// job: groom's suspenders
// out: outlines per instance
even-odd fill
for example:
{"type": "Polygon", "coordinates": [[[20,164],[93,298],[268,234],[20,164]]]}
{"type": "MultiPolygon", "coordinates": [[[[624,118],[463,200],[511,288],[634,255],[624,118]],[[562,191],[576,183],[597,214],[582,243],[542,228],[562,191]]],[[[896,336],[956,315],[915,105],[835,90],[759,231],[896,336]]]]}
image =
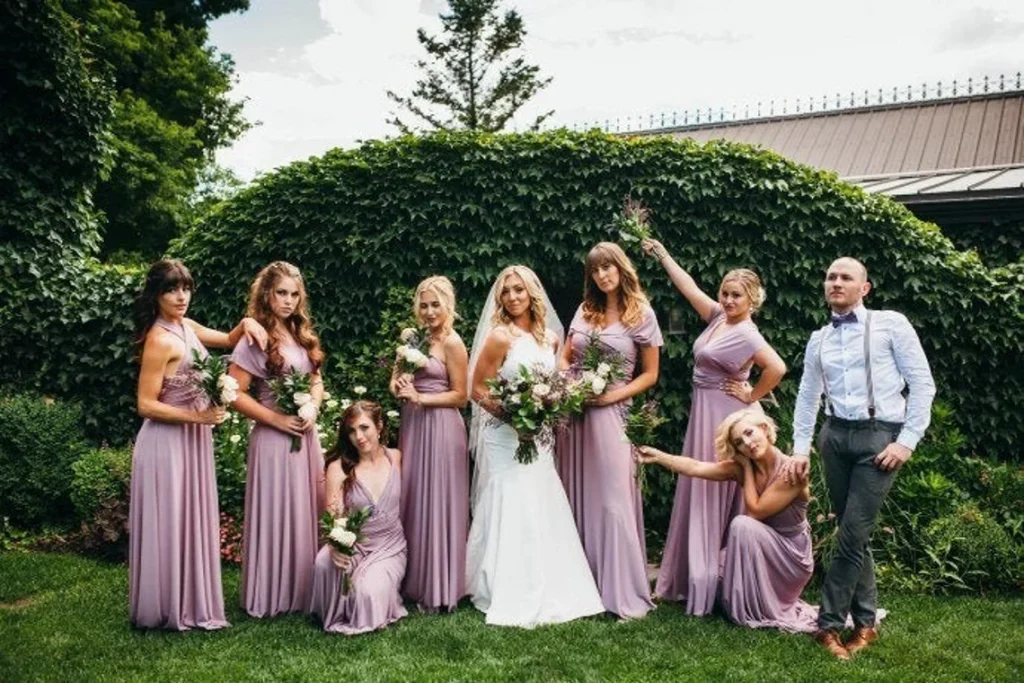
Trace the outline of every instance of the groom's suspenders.
{"type": "MultiPolygon", "coordinates": [[[[864,351],[868,410],[869,418],[873,420],[875,416],[875,407],[871,366],[870,338],[872,311],[866,310],[864,333],[864,351]]],[[[827,378],[823,361],[823,350],[827,336],[832,328],[831,324],[825,327],[822,333],[818,354],[819,366],[821,372],[825,401],[831,415],[835,416],[835,412],[831,401],[827,378]]]]}

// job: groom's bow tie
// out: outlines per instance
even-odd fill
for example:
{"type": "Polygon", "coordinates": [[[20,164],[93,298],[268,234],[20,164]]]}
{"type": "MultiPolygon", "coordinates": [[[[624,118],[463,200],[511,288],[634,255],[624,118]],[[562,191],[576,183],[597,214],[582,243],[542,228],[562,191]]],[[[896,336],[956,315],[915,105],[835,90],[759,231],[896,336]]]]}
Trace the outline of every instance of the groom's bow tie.
{"type": "Polygon", "coordinates": [[[845,324],[854,323],[858,321],[855,312],[851,311],[843,315],[832,315],[831,319],[831,323],[834,328],[840,327],[845,324]]]}

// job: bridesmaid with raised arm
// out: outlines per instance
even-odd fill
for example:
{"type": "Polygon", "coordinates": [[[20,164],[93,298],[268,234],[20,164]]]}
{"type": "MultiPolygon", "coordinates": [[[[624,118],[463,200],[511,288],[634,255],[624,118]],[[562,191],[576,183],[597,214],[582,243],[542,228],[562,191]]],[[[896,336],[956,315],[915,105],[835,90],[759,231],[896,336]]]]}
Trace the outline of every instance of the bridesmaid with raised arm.
{"type": "Polygon", "coordinates": [[[656,384],[659,370],[659,348],[663,342],[658,322],[640,285],[635,268],[621,248],[614,243],[602,242],[593,247],[586,257],[584,277],[584,299],[569,328],[568,339],[559,357],[562,368],[578,367],[589,343],[598,343],[605,354],[622,356],[622,377],[589,402],[582,417],[571,422],[569,428],[560,435],[556,463],[572,508],[587,557],[606,610],[624,619],[644,617],[653,607],[648,577],[642,501],[635,477],[636,467],[629,443],[623,439],[625,414],[633,397],[656,384]]]}
{"type": "Polygon", "coordinates": [[[385,447],[387,440],[380,405],[367,401],[359,401],[348,407],[340,419],[337,445],[327,456],[325,493],[329,508],[336,517],[372,505],[372,513],[362,527],[363,540],[356,545],[356,553],[351,558],[328,545],[322,547],[315,561],[311,610],[321,621],[326,632],[354,635],[380,629],[408,615],[399,593],[406,566],[407,554],[400,515],[402,453],[385,447]],[[343,595],[343,571],[348,574],[349,591],[343,595]]]}
{"type": "MultiPolygon", "coordinates": [[[[683,452],[702,462],[715,462],[715,428],[730,413],[748,407],[760,411],[759,400],[776,387],[786,371],[785,363],[760,334],[750,317],[764,302],[765,294],[758,276],[747,268],[728,271],[720,284],[717,302],[702,291],[691,276],[670,256],[663,245],[655,240],[644,240],[643,247],[663,265],[673,283],[708,326],[694,342],[693,392],[683,452]],[[753,388],[747,382],[752,366],[760,368],[760,378],[753,388]]],[[[742,494],[734,482],[718,483],[686,477],[679,477],[665,546],[654,595],[667,600],[685,601],[688,615],[706,615],[713,608],[719,571],[719,556],[730,520],[742,510],[742,494]]]]}
{"type": "Polygon", "coordinates": [[[194,352],[206,358],[206,346],[230,348],[245,335],[249,343],[266,344],[266,332],[252,319],[246,318],[228,334],[209,329],[185,317],[195,287],[188,269],[178,260],[162,260],[152,265],[135,303],[136,344],[140,351],[141,366],[138,383],[137,409],[144,422],[136,438],[132,460],[129,519],[130,537],[129,568],[130,621],[137,627],[187,630],[192,628],[217,629],[229,626],[225,616],[221,582],[218,503],[213,458],[212,426],[225,420],[225,408],[210,405],[191,372],[194,352]]]}
{"type": "Polygon", "coordinates": [[[731,520],[727,536],[719,594],[723,608],[734,623],[753,628],[777,628],[785,631],[810,633],[816,631],[818,609],[800,600],[801,593],[813,574],[812,540],[806,514],[811,492],[805,483],[789,483],[780,474],[782,465],[787,459],[775,445],[777,428],[773,420],[760,411],[747,408],[730,415],[717,427],[715,445],[719,461],[713,463],[682,456],[673,456],[649,447],[638,448],[637,457],[641,462],[658,464],[686,478],[697,478],[713,482],[737,482],[742,489],[745,511],[731,520]]]}
{"type": "Polygon", "coordinates": [[[239,382],[239,396],[232,406],[257,423],[251,431],[248,446],[241,589],[243,609],[253,617],[267,617],[289,612],[306,611],[309,606],[313,565],[318,545],[318,520],[322,505],[323,458],[316,428],[316,415],[324,393],[319,371],[325,357],[309,318],[305,286],[298,268],[280,260],[263,268],[252,283],[247,312],[267,329],[269,339],[265,352],[246,343],[235,346],[229,372],[239,382]],[[297,416],[279,412],[269,382],[295,371],[311,375],[311,408],[297,416]],[[292,451],[292,437],[299,437],[299,450],[292,451]],[[251,388],[258,398],[248,395],[251,388]]]}
{"type": "Polygon", "coordinates": [[[426,612],[449,612],[455,610],[460,599],[466,594],[465,574],[469,511],[467,438],[465,421],[459,411],[467,402],[467,350],[461,338],[452,328],[456,316],[454,288],[446,276],[431,276],[417,286],[414,296],[414,308],[417,319],[429,335],[428,363],[412,375],[402,374],[396,364],[390,384],[391,393],[403,400],[399,445],[404,461],[402,472],[402,524],[408,540],[408,563],[402,593],[426,612]]]}

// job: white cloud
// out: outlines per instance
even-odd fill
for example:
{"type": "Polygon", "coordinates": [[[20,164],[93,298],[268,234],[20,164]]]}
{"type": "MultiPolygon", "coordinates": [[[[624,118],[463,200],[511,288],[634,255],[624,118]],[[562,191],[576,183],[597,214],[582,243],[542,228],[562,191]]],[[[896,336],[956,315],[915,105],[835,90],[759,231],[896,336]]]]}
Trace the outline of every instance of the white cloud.
{"type": "MultiPolygon", "coordinates": [[[[760,1],[756,0],[521,0],[511,4],[523,15],[528,34],[524,46],[527,58],[555,80],[516,117],[520,127],[541,112],[555,108],[557,124],[631,117],[666,111],[751,104],[761,101],[830,96],[855,90],[902,87],[1020,68],[1014,37],[1024,21],[1024,3],[995,0],[968,5],[927,0],[863,0],[854,4],[799,0],[760,1]]],[[[410,92],[417,76],[414,61],[425,56],[416,39],[416,28],[439,33],[438,0],[320,0],[320,15],[330,33],[301,47],[299,59],[279,60],[279,72],[250,72],[240,62],[237,95],[250,97],[246,115],[263,123],[220,157],[244,176],[339,146],[395,133],[385,120],[393,108],[384,91],[410,92]]],[[[268,51],[284,54],[271,35],[253,37],[266,42],[268,51]]]]}

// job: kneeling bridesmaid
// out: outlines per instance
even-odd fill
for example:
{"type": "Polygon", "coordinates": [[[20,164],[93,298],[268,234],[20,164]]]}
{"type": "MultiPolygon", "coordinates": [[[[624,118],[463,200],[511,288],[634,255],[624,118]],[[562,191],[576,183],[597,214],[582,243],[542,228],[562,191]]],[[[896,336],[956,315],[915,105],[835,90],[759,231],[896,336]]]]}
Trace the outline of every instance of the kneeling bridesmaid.
{"type": "Polygon", "coordinates": [[[399,591],[405,573],[407,558],[406,543],[399,514],[401,490],[401,451],[387,448],[381,408],[374,402],[360,401],[350,406],[341,416],[337,445],[327,456],[325,493],[329,508],[337,517],[372,505],[372,512],[362,528],[363,539],[357,544],[354,556],[349,557],[326,545],[318,553],[314,567],[311,612],[321,618],[324,631],[352,635],[381,629],[407,615],[399,591]],[[348,593],[342,590],[344,573],[348,574],[348,593]]]}
{"type": "Polygon", "coordinates": [[[265,330],[252,319],[245,319],[228,334],[209,329],[185,317],[194,289],[193,277],[179,260],[161,260],[151,267],[136,302],[136,344],[142,350],[136,407],[144,422],[136,438],[132,459],[129,519],[129,592],[131,621],[136,627],[187,630],[192,628],[217,629],[230,625],[226,621],[221,581],[218,498],[213,460],[212,426],[225,420],[225,408],[213,406],[192,377],[193,354],[206,358],[206,347],[232,347],[244,334],[261,346],[266,343],[265,330]]]}
{"type": "Polygon", "coordinates": [[[682,456],[673,456],[649,447],[638,448],[637,457],[642,462],[659,464],[681,475],[714,481],[738,481],[742,487],[745,513],[734,518],[729,526],[722,564],[718,595],[723,608],[734,623],[749,627],[770,627],[793,632],[812,632],[816,630],[817,609],[799,599],[813,572],[812,540],[807,518],[807,508],[810,495],[807,484],[791,484],[778,474],[787,457],[775,446],[776,428],[773,420],[757,410],[745,409],[731,414],[716,428],[715,447],[720,462],[709,463],[682,456]]]}

